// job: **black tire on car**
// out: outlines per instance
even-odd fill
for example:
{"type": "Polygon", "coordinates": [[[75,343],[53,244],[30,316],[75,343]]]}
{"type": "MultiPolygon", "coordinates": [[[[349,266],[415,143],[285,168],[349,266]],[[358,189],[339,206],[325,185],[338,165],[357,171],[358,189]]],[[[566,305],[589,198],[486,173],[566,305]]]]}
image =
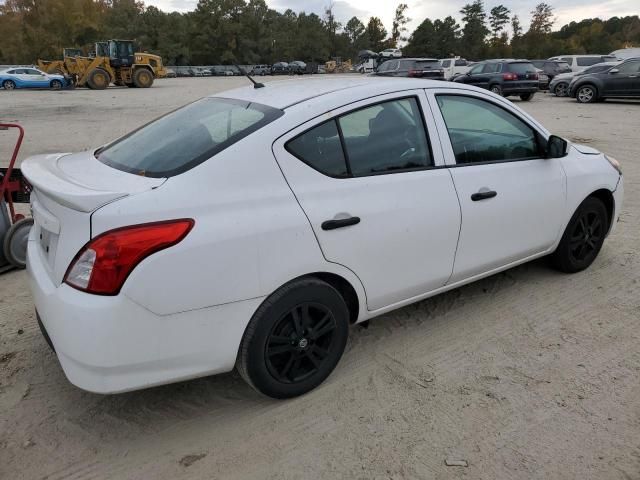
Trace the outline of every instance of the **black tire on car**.
{"type": "Polygon", "coordinates": [[[576,92],[576,98],[579,103],[595,103],[598,99],[598,94],[597,89],[594,85],[590,84],[586,84],[579,87],[576,92]]]}
{"type": "Polygon", "coordinates": [[[110,76],[104,69],[96,68],[90,72],[87,81],[89,88],[99,90],[106,89],[110,82],[110,76]]]}
{"type": "Polygon", "coordinates": [[[566,273],[573,273],[581,271],[589,267],[598,255],[602,246],[609,227],[609,220],[607,210],[603,202],[595,197],[587,197],[580,205],[570,220],[556,250],[551,257],[552,264],[559,270],[566,273]]]}
{"type": "Polygon", "coordinates": [[[569,85],[565,82],[559,82],[555,87],[553,92],[556,96],[561,97],[566,97],[570,94],[568,89],[569,85]]]}
{"type": "Polygon", "coordinates": [[[527,94],[522,94],[520,95],[520,99],[523,101],[529,101],[534,97],[534,93],[525,93],[527,94]]]}
{"type": "Polygon", "coordinates": [[[63,85],[61,81],[59,80],[52,80],[50,85],[51,89],[57,90],[62,89],[63,85]]]}
{"type": "Polygon", "coordinates": [[[304,278],[285,285],[270,296],[257,310],[246,329],[240,346],[236,367],[242,377],[257,391],[274,398],[289,398],[301,395],[320,385],[334,369],[343,354],[347,341],[349,326],[349,311],[343,298],[337,290],[325,282],[315,278],[304,278]]]}
{"type": "Polygon", "coordinates": [[[26,258],[28,238],[30,230],[34,222],[32,218],[25,218],[18,221],[9,228],[5,235],[3,243],[3,253],[7,261],[16,268],[23,269],[26,267],[26,258]]]}
{"type": "Polygon", "coordinates": [[[154,78],[152,73],[148,69],[144,68],[138,68],[133,75],[133,82],[136,87],[141,88],[148,88],[152,86],[154,78]]]}
{"type": "Polygon", "coordinates": [[[2,85],[5,90],[11,90],[15,89],[16,85],[14,81],[10,80],[5,80],[2,85]]]}
{"type": "Polygon", "coordinates": [[[490,91],[497,95],[504,96],[503,93],[501,86],[496,84],[497,85],[493,85],[490,87],[490,91]]]}

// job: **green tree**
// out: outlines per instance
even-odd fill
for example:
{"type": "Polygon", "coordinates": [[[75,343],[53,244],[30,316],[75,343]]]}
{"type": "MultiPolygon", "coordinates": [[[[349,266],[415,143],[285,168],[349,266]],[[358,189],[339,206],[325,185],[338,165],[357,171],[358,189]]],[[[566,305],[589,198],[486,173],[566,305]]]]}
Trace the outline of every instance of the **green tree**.
{"type": "Polygon", "coordinates": [[[484,9],[484,5],[482,0],[474,0],[472,4],[467,4],[459,11],[463,16],[464,25],[462,35],[462,50],[466,52],[471,59],[481,59],[486,51],[486,44],[485,40],[489,32],[486,23],[486,13],[484,9]]]}
{"type": "Polygon", "coordinates": [[[402,35],[407,31],[406,24],[412,20],[406,16],[406,12],[408,8],[407,4],[402,3],[397,6],[395,11],[394,18],[392,25],[392,30],[391,37],[389,42],[389,46],[393,48],[397,48],[399,41],[403,41],[407,39],[402,35]]]}
{"type": "Polygon", "coordinates": [[[529,32],[539,34],[549,34],[555,21],[553,14],[553,7],[545,2],[539,3],[531,13],[532,17],[529,32]]]}
{"type": "Polygon", "coordinates": [[[377,17],[371,17],[367,25],[366,30],[367,42],[368,40],[367,47],[370,49],[377,52],[382,50],[386,48],[385,41],[387,36],[387,32],[381,20],[377,17]]]}
{"type": "Polygon", "coordinates": [[[505,26],[509,21],[510,10],[503,5],[497,5],[490,10],[489,24],[490,24],[494,42],[498,39],[505,26]]]}

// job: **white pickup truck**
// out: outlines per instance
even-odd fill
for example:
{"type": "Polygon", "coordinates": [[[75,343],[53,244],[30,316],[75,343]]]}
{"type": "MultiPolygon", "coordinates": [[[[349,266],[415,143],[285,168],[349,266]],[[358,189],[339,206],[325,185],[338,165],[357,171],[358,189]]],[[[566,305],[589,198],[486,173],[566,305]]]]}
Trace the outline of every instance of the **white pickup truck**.
{"type": "Polygon", "coordinates": [[[459,75],[467,73],[470,69],[474,62],[470,62],[463,58],[459,57],[452,57],[454,58],[439,59],[440,64],[441,64],[444,71],[444,76],[446,80],[451,80],[459,75]]]}

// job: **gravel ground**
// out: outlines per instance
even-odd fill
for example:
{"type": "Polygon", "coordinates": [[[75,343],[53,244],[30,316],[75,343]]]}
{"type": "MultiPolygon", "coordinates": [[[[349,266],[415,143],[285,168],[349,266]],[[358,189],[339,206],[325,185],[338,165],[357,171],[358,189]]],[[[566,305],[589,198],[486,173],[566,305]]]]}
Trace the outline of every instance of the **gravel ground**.
{"type": "MultiPolygon", "coordinates": [[[[543,261],[534,262],[380,317],[366,328],[354,326],[345,356],[329,380],[313,393],[287,402],[269,400],[254,392],[234,373],[120,395],[102,396],[84,392],[70,385],[38,330],[24,271],[0,275],[0,478],[12,479],[177,479],[288,479],[311,478],[384,479],[640,479],[640,266],[638,228],[640,224],[640,102],[621,102],[587,105],[539,94],[530,103],[518,102],[555,133],[606,151],[623,162],[627,195],[618,228],[590,270],[571,276],[551,271],[543,261]]],[[[205,95],[247,82],[241,78],[164,79],[150,89],[109,89],[105,91],[0,91],[0,115],[4,121],[18,121],[26,127],[27,136],[21,158],[34,153],[78,150],[101,144],[165,112],[205,95]]],[[[6,159],[9,142],[7,132],[0,132],[0,158],[6,159]]]]}

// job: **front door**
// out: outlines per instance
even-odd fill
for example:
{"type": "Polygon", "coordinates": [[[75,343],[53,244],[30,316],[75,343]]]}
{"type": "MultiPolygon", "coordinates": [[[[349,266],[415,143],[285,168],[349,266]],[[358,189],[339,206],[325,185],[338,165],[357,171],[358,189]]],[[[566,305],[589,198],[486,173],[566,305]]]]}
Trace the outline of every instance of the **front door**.
{"type": "Polygon", "coordinates": [[[482,98],[473,93],[448,90],[429,95],[437,117],[438,127],[460,202],[462,214],[462,225],[451,283],[475,276],[546,251],[553,246],[562,228],[565,197],[565,178],[559,159],[544,159],[534,129],[511,111],[509,106],[482,98]]]}
{"type": "Polygon", "coordinates": [[[443,167],[442,154],[431,115],[423,115],[422,107],[426,100],[423,90],[418,90],[376,97],[324,114],[321,119],[309,122],[281,138],[274,145],[274,153],[292,190],[310,222],[326,260],[344,265],[353,271],[361,280],[365,289],[369,310],[376,310],[444,286],[451,274],[460,224],[460,210],[451,175],[443,167]]]}

